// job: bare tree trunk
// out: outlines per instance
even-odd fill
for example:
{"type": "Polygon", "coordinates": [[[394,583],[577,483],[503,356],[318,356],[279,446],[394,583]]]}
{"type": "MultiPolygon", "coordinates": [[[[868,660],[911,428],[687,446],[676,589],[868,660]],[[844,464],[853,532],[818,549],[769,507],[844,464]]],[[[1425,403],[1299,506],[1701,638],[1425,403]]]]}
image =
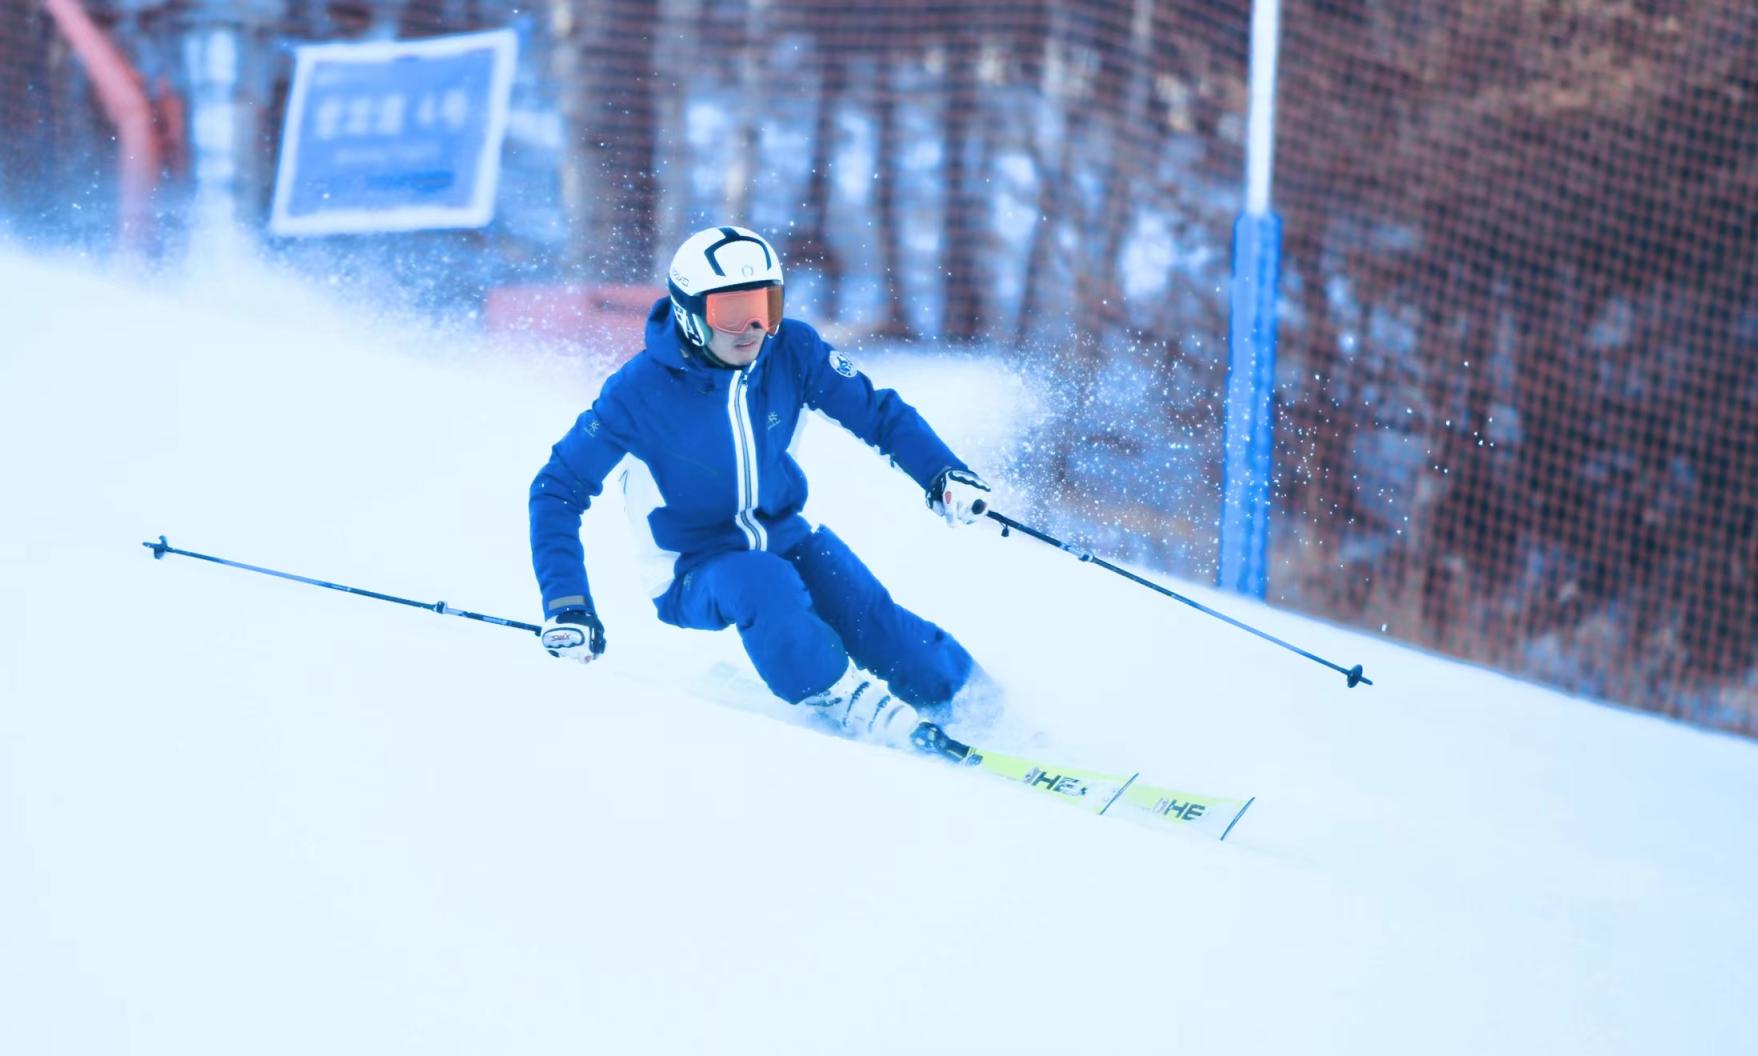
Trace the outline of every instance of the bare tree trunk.
{"type": "Polygon", "coordinates": [[[952,30],[948,44],[945,106],[946,184],[942,244],[945,305],[944,332],[951,339],[969,341],[981,334],[983,308],[978,274],[981,235],[986,228],[986,211],[971,192],[969,156],[979,144],[978,115],[981,101],[976,73],[979,39],[975,29],[963,25],[952,30]]]}
{"type": "MultiPolygon", "coordinates": [[[[1063,217],[1064,186],[1073,158],[1070,133],[1071,115],[1062,111],[1054,121],[1033,122],[1027,133],[1038,183],[1037,222],[1033,227],[1028,245],[1021,303],[1014,336],[1015,346],[1022,346],[1036,333],[1041,332],[1040,319],[1051,309],[1044,298],[1047,284],[1055,278],[1068,278],[1066,270],[1057,268],[1052,252],[1063,217]],[[1057,129],[1059,148],[1052,159],[1050,145],[1044,143],[1039,127],[1046,123],[1057,129]]],[[[1038,107],[1053,109],[1061,93],[1052,78],[1059,65],[1050,52],[1058,46],[1052,27],[1043,40],[1044,58],[1040,65],[1043,75],[1038,87],[1038,107]]]]}
{"type": "Polygon", "coordinates": [[[1151,95],[1151,33],[1153,22],[1153,0],[1134,0],[1130,48],[1126,54],[1104,56],[1106,74],[1101,81],[1100,99],[1120,97],[1121,105],[1109,109],[1107,124],[1110,144],[1099,254],[1089,272],[1099,280],[1090,287],[1088,308],[1097,320],[1122,312],[1122,292],[1120,278],[1122,248],[1138,195],[1130,172],[1153,171],[1153,165],[1136,165],[1133,145],[1145,139],[1153,145],[1158,137],[1147,136],[1151,95]]]}
{"type": "Polygon", "coordinates": [[[649,281],[656,257],[656,217],[659,194],[655,166],[658,137],[655,56],[655,6],[647,0],[575,0],[575,12],[581,28],[585,105],[576,141],[587,172],[596,176],[589,193],[596,200],[594,230],[586,255],[601,276],[614,281],[649,281]]]}
{"type": "Polygon", "coordinates": [[[878,236],[883,248],[884,317],[877,331],[882,335],[901,338],[914,337],[904,303],[902,280],[905,232],[899,215],[897,179],[895,162],[900,146],[898,106],[894,85],[898,65],[909,60],[905,51],[888,50],[880,55],[875,75],[875,106],[877,125],[875,195],[879,226],[878,236]]]}
{"type": "Polygon", "coordinates": [[[1041,364],[1057,397],[1055,419],[1044,432],[1048,488],[1039,504],[1077,518],[1091,515],[1094,497],[1082,489],[1075,470],[1076,453],[1089,445],[1091,423],[1086,419],[1096,381],[1100,352],[1095,333],[1082,315],[1083,296],[1074,288],[1081,282],[1080,269],[1060,247],[1078,206],[1073,190],[1080,100],[1061,78],[1067,70],[1064,15],[1054,10],[1050,13],[1039,95],[1043,106],[1062,108],[1043,124],[1053,129],[1048,143],[1037,127],[1032,130],[1034,162],[1039,181],[1038,220],[1029,243],[1025,283],[1014,343],[1041,364]]]}
{"type": "MultiPolygon", "coordinates": [[[[0,143],[12,145],[28,143],[45,128],[64,135],[64,125],[55,105],[59,94],[52,91],[49,83],[58,67],[72,58],[64,42],[53,32],[41,4],[29,4],[19,13],[8,16],[6,29],[0,32],[0,143]],[[24,99],[36,97],[32,107],[24,106],[24,99]]],[[[9,150],[5,165],[0,163],[0,213],[20,219],[40,209],[43,198],[54,181],[50,178],[52,151],[36,150],[9,150]]]]}
{"type": "Polygon", "coordinates": [[[725,215],[739,223],[748,223],[755,180],[755,163],[759,156],[761,127],[766,113],[769,79],[766,75],[768,62],[765,46],[768,41],[769,15],[764,4],[752,3],[746,9],[743,35],[736,45],[740,78],[740,108],[736,137],[739,148],[729,153],[724,190],[725,215]]]}
{"type": "MultiPolygon", "coordinates": [[[[589,202],[592,183],[588,161],[587,140],[583,133],[587,118],[582,92],[564,91],[556,92],[556,108],[563,124],[563,148],[558,165],[558,191],[562,211],[569,221],[565,257],[565,265],[576,267],[584,263],[590,248],[596,244],[583,220],[590,215],[589,202]]],[[[574,0],[550,0],[549,20],[552,37],[547,75],[555,85],[580,84],[585,76],[582,66],[584,47],[580,39],[582,28],[574,0]]]]}
{"type": "Polygon", "coordinates": [[[833,57],[826,63],[819,89],[813,144],[813,153],[803,218],[791,245],[791,255],[795,264],[815,268],[820,272],[824,285],[824,315],[831,320],[839,318],[840,287],[844,272],[843,261],[829,241],[830,198],[831,188],[830,175],[837,139],[837,112],[847,94],[849,78],[845,64],[833,57]]]}

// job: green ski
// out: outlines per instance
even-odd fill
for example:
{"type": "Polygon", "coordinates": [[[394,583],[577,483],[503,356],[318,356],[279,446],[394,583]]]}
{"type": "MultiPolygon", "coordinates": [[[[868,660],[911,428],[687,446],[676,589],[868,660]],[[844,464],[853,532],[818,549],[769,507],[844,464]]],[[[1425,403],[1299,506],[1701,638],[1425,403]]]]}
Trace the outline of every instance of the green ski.
{"type": "Polygon", "coordinates": [[[1137,773],[1121,774],[1061,766],[1030,758],[991,751],[960,743],[935,724],[922,722],[912,740],[917,749],[997,776],[1097,815],[1127,816],[1156,824],[1167,824],[1224,840],[1255,799],[1207,795],[1142,783],[1137,773]]]}

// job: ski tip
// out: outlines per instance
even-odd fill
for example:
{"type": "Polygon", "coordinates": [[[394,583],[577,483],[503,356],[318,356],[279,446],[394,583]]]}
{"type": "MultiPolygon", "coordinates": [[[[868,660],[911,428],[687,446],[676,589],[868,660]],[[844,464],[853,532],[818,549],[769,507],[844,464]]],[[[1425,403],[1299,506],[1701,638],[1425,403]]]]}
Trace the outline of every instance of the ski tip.
{"type": "Polygon", "coordinates": [[[1248,798],[1248,799],[1229,823],[1219,838],[1220,841],[1224,841],[1246,812],[1255,801],[1255,796],[1248,798]]]}

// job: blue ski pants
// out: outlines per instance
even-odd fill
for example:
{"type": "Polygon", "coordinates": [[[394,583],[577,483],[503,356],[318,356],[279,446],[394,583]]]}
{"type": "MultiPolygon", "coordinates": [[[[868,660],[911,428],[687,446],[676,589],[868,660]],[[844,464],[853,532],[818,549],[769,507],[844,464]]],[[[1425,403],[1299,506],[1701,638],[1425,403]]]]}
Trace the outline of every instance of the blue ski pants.
{"type": "Polygon", "coordinates": [[[918,707],[947,703],[971,675],[974,660],[959,642],[941,628],[898,605],[858,557],[830,530],[821,526],[790,552],[738,551],[717,555],[678,577],[656,602],[661,619],[680,627],[715,630],[735,625],[758,674],[776,695],[793,703],[829,687],[843,674],[849,660],[885,680],[898,697],[918,707]]]}

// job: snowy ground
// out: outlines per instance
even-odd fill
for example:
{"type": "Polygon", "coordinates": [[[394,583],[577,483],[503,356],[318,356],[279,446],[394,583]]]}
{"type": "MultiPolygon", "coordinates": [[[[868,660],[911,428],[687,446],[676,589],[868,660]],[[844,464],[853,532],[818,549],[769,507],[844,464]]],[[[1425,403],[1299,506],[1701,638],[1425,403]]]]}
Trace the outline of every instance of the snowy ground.
{"type": "MultiPolygon", "coordinates": [[[[1348,691],[1339,677],[1033,542],[946,528],[927,514],[913,485],[826,421],[813,422],[804,457],[815,488],[810,514],[834,526],[904,600],[951,628],[1011,689],[1010,739],[1061,760],[1260,799],[1226,844],[1079,814],[973,774],[819,735],[757,709],[720,706],[689,689],[741,655],[736,638],[663,628],[639,590],[619,509],[594,510],[585,531],[611,652],[589,670],[549,660],[521,633],[145,552],[146,539],[524,620],[537,617],[525,541],[524,489],[551,444],[589,399],[596,379],[577,359],[493,354],[382,320],[363,322],[311,295],[245,271],[142,289],[0,249],[0,481],[7,507],[0,528],[0,1053],[15,1054],[1186,1052],[1190,1053],[1758,1052],[1758,746],[1591,704],[1181,584],[1191,594],[1371,674],[1379,685],[1348,691]]],[[[984,363],[873,361],[978,466],[1001,462],[1032,395],[984,363]]]]}

